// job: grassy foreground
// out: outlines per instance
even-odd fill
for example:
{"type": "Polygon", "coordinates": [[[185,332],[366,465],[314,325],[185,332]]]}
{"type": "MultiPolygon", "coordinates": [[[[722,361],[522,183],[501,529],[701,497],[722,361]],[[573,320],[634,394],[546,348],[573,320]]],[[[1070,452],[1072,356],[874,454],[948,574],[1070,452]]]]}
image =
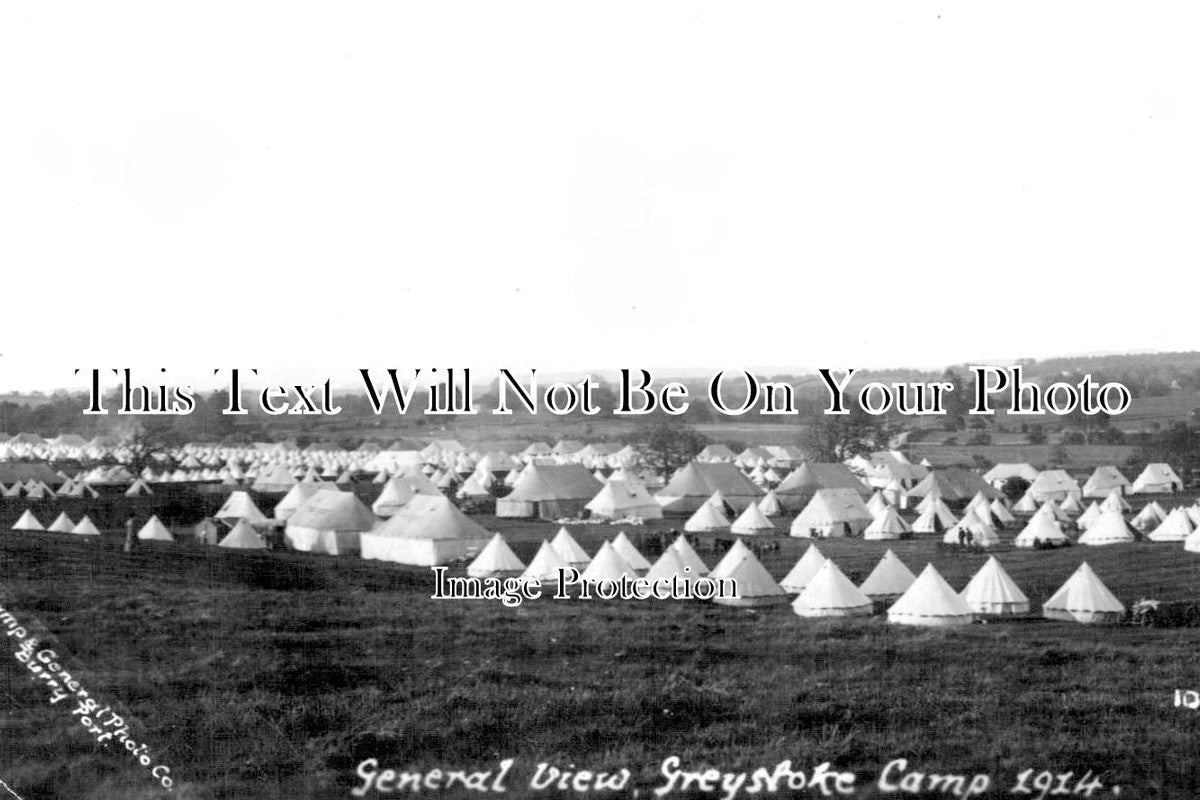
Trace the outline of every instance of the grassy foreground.
{"type": "MultiPolygon", "coordinates": [[[[51,690],[14,657],[20,641],[6,637],[0,675],[0,778],[24,798],[350,798],[360,761],[374,757],[384,768],[494,770],[501,758],[517,759],[507,783],[510,796],[526,796],[536,764],[634,772],[625,796],[661,785],[659,765],[673,754],[689,769],[751,770],[787,759],[806,772],[823,761],[858,774],[856,797],[875,797],[878,772],[895,757],[927,772],[991,775],[990,796],[1006,796],[1023,769],[1097,773],[1105,786],[1092,797],[1200,797],[1200,712],[1174,707],[1174,689],[1200,688],[1195,662],[1200,630],[1103,629],[1046,621],[992,623],[948,632],[888,626],[882,618],[818,623],[797,618],[788,606],[749,612],[701,604],[542,601],[510,609],[497,602],[432,601],[432,577],[424,571],[352,559],[296,554],[236,554],[189,543],[151,543],[133,557],[121,554],[116,534],[90,541],[66,535],[0,533],[0,605],[59,656],[59,661],[102,705],[111,704],[176,783],[169,793],[125,752],[98,744],[64,702],[50,705],[51,690]]],[[[1195,598],[1200,592],[1200,558],[1171,545],[1142,544],[1032,552],[1000,548],[998,557],[1037,606],[1086,558],[1121,600],[1195,598]]],[[[941,552],[928,539],[893,543],[826,541],[819,546],[853,578],[862,579],[889,545],[915,572],[932,560],[957,589],[984,563],[984,555],[941,552]]],[[[485,526],[503,531],[525,561],[556,525],[483,519],[485,526]]],[[[786,538],[762,560],[779,579],[808,544],[786,538]]],[[[610,526],[581,526],[574,531],[589,552],[616,531],[610,526]]],[[[441,796],[480,796],[460,789],[441,796]]]]}

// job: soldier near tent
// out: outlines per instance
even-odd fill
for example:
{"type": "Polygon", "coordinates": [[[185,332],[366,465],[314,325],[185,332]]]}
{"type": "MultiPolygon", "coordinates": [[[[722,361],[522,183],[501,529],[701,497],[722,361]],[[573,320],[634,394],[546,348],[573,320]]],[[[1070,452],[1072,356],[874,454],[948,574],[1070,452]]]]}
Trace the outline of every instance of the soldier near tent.
{"type": "Polygon", "coordinates": [[[137,547],[137,540],[135,522],[135,515],[131,513],[125,520],[125,538],[123,546],[123,552],[127,553],[131,553],[135,551],[137,547]]]}

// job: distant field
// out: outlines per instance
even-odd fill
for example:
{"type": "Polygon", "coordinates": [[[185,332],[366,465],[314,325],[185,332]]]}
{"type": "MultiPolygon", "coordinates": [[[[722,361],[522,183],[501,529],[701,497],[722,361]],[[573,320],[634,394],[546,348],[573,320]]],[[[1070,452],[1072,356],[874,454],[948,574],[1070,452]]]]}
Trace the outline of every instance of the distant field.
{"type": "MultiPolygon", "coordinates": [[[[497,417],[485,414],[437,428],[426,427],[421,431],[407,431],[405,435],[430,437],[458,436],[467,439],[496,439],[500,430],[510,431],[513,439],[541,438],[552,441],[561,438],[578,438],[588,431],[593,439],[600,440],[636,429],[637,423],[615,418],[606,412],[584,421],[572,421],[559,418],[519,418],[497,417]]],[[[1200,392],[1178,390],[1161,397],[1137,397],[1128,411],[1112,418],[1113,426],[1125,431],[1143,431],[1155,426],[1166,427],[1178,421],[1192,421],[1192,412],[1200,406],[1200,392]]],[[[747,418],[730,416],[714,422],[697,424],[697,428],[715,440],[738,440],[750,443],[794,444],[801,430],[799,418],[779,418],[774,422],[749,422],[747,418]]],[[[1020,431],[1022,425],[1041,425],[1051,435],[1061,427],[1061,418],[1048,414],[1040,417],[1010,416],[1003,412],[985,419],[990,425],[989,431],[997,444],[1024,444],[1027,436],[1020,431]]],[[[961,431],[951,434],[942,434],[943,417],[906,417],[903,423],[912,427],[937,429],[929,435],[933,441],[952,435],[963,441],[974,431],[961,431]]]]}
{"type": "Polygon", "coordinates": [[[1147,397],[1135,398],[1130,408],[1126,413],[1113,418],[1113,426],[1126,430],[1145,430],[1155,423],[1165,428],[1177,421],[1193,421],[1192,412],[1200,407],[1200,394],[1186,391],[1176,391],[1162,397],[1147,397]]]}
{"type": "MultiPolygon", "coordinates": [[[[891,627],[880,617],[851,622],[801,621],[787,606],[747,612],[698,603],[537,602],[508,610],[498,603],[431,601],[429,572],[356,559],[296,554],[234,554],[189,543],[150,544],[132,558],[120,553],[116,534],[97,539],[0,532],[0,603],[50,646],[91,692],[133,720],[132,733],[171,769],[178,785],[167,795],[124,755],[96,747],[73,717],[11,657],[0,668],[0,776],[25,798],[348,798],[357,763],[371,756],[394,768],[493,768],[501,758],[517,758],[512,785],[522,786],[539,760],[606,770],[629,766],[642,789],[655,785],[658,763],[672,753],[693,767],[752,768],[790,758],[804,770],[823,761],[861,774],[860,797],[880,796],[869,785],[889,759],[903,757],[931,771],[986,772],[1006,791],[1020,769],[1094,771],[1123,797],[1190,798],[1200,794],[1195,760],[1200,714],[1172,707],[1174,689],[1198,687],[1194,666],[1200,629],[1097,628],[1039,620],[985,624],[950,632],[891,627]]],[[[1196,599],[1200,594],[1200,558],[1174,545],[1139,544],[1036,552],[997,548],[1002,563],[1037,606],[1086,558],[1119,598],[1196,599]]],[[[889,546],[916,572],[929,560],[959,589],[987,556],[939,551],[931,539],[889,543],[825,540],[818,545],[852,577],[862,578],[889,546]]],[[[503,533],[526,561],[557,525],[484,518],[480,522],[503,533]]],[[[769,536],[780,545],[762,560],[780,579],[808,545],[802,540],[769,536]]],[[[615,527],[581,525],[572,531],[591,552],[615,527]]],[[[680,523],[676,521],[628,529],[636,542],[680,523]]]]}
{"type": "MultiPolygon", "coordinates": [[[[905,446],[905,451],[915,460],[927,458],[936,465],[974,465],[976,455],[990,462],[1028,462],[1040,467],[1055,463],[1051,456],[1060,426],[1057,417],[1031,418],[1010,418],[1000,414],[987,431],[993,442],[988,445],[966,445],[975,430],[948,432],[938,429],[928,431],[920,441],[905,446]],[[1031,419],[1043,426],[1049,437],[1047,444],[1033,445],[1028,443],[1028,434],[1019,430],[1021,423],[1030,423],[1031,419]],[[951,437],[955,444],[944,444],[951,437]]],[[[430,438],[455,438],[467,443],[482,442],[510,443],[518,451],[531,441],[539,440],[551,443],[566,437],[587,441],[614,441],[638,431],[637,424],[601,415],[589,421],[554,425],[546,421],[518,421],[499,426],[489,417],[436,430],[406,431],[403,435],[430,438]]],[[[797,445],[802,442],[803,426],[796,420],[768,423],[754,423],[731,417],[721,421],[694,425],[700,432],[714,442],[732,442],[750,445],[766,444],[797,445]]],[[[1129,412],[1114,419],[1114,426],[1126,431],[1143,431],[1155,426],[1164,428],[1181,421],[1191,421],[1191,411],[1200,406],[1200,395],[1189,392],[1176,392],[1164,397],[1136,398],[1129,412]]],[[[1089,470],[1102,465],[1123,466],[1136,452],[1131,445],[1067,445],[1064,468],[1089,470]]],[[[911,421],[918,427],[936,426],[936,421],[928,419],[911,421]]]]}
{"type": "MultiPolygon", "coordinates": [[[[979,456],[991,463],[1029,463],[1042,469],[1055,462],[1051,455],[1053,450],[1061,450],[1067,456],[1060,466],[1064,468],[1090,471],[1098,466],[1111,465],[1122,467],[1135,453],[1135,447],[1120,445],[1069,445],[1062,448],[1047,444],[1037,445],[1025,444],[1003,445],[936,445],[922,442],[905,447],[909,459],[918,462],[926,457],[936,466],[960,464],[974,467],[974,457],[979,456]]],[[[1127,476],[1132,480],[1137,474],[1127,476]]]]}

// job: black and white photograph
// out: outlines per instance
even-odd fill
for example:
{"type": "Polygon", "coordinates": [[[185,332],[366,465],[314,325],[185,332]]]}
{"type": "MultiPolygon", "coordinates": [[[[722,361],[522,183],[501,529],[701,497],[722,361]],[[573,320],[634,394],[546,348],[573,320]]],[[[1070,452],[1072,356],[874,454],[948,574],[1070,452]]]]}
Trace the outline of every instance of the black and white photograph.
{"type": "Polygon", "coordinates": [[[0,5],[0,800],[339,800],[388,799],[741,800],[801,798],[1191,800],[1200,794],[1200,328],[1193,307],[1200,282],[1200,10],[1188,3],[768,2],[118,3],[0,5]]]}

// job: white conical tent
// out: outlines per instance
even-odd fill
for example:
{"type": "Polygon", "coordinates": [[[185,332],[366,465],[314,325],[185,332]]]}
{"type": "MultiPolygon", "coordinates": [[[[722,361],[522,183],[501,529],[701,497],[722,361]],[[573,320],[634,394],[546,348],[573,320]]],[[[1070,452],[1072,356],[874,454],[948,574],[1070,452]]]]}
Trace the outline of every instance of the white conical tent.
{"type": "Polygon", "coordinates": [[[627,563],[613,547],[611,543],[606,541],[588,565],[581,576],[582,581],[592,583],[603,581],[620,581],[623,575],[632,580],[637,577],[635,570],[627,563]]]}
{"type": "Polygon", "coordinates": [[[1100,510],[1103,511],[1113,509],[1125,514],[1129,512],[1133,509],[1124,498],[1119,490],[1114,490],[1100,503],[1100,510]]]}
{"type": "Polygon", "coordinates": [[[479,499],[490,497],[491,493],[489,489],[482,481],[486,480],[476,473],[472,473],[463,483],[456,493],[456,497],[460,499],[479,499]]]}
{"type": "Polygon", "coordinates": [[[1155,501],[1151,501],[1134,516],[1130,523],[1135,528],[1139,531],[1144,533],[1152,530],[1164,521],[1167,515],[1165,510],[1155,501]]]}
{"type": "Polygon", "coordinates": [[[123,494],[127,497],[148,496],[154,493],[142,478],[137,478],[123,494]]]}
{"type": "Polygon", "coordinates": [[[1180,542],[1185,541],[1195,528],[1184,508],[1176,507],[1169,512],[1166,519],[1148,535],[1147,539],[1153,542],[1180,542]]]}
{"type": "Polygon", "coordinates": [[[86,514],[76,525],[72,531],[73,534],[82,535],[100,535],[100,532],[86,514]]]}
{"type": "Polygon", "coordinates": [[[1103,512],[1080,536],[1077,541],[1079,545],[1105,545],[1134,542],[1136,538],[1120,513],[1114,509],[1103,512]]]}
{"type": "Polygon", "coordinates": [[[1014,506],[1012,510],[1021,514],[1031,514],[1036,512],[1039,508],[1037,500],[1031,492],[1027,491],[1014,506]]]}
{"type": "Polygon", "coordinates": [[[1070,516],[1064,512],[1054,500],[1051,499],[1042,504],[1037,513],[1047,514],[1051,516],[1056,520],[1062,523],[1070,523],[1070,516]]]}
{"type": "Polygon", "coordinates": [[[975,613],[983,615],[1010,615],[1027,613],[1030,609],[1029,600],[1003,568],[995,556],[991,556],[985,564],[971,579],[961,594],[963,598],[975,613]]]}
{"type": "Polygon", "coordinates": [[[803,555],[780,583],[781,587],[789,593],[801,593],[819,570],[826,560],[815,544],[808,547],[803,555]]]}
{"type": "Polygon", "coordinates": [[[709,569],[688,541],[685,535],[681,534],[672,544],[669,548],[676,551],[684,565],[690,568],[692,576],[701,577],[709,574],[709,569]]]}
{"type": "Polygon", "coordinates": [[[73,529],[75,524],[64,511],[63,511],[46,530],[53,532],[70,533],[73,529]]]}
{"type": "Polygon", "coordinates": [[[701,578],[683,562],[678,551],[669,547],[650,568],[644,578],[652,584],[659,581],[667,582],[662,585],[668,585],[672,582],[681,587],[686,586],[701,578]]]}
{"type": "Polygon", "coordinates": [[[731,565],[721,579],[726,581],[726,587],[734,590],[724,597],[719,592],[712,598],[715,603],[733,606],[754,606],[775,604],[787,599],[784,591],[750,550],[743,546],[743,551],[739,559],[731,565]]]}
{"type": "Polygon", "coordinates": [[[782,512],[780,504],[774,490],[769,490],[758,504],[760,510],[768,517],[779,516],[782,512]]]}
{"type": "Polygon", "coordinates": [[[908,509],[908,499],[907,492],[902,481],[898,478],[893,478],[881,491],[885,501],[891,505],[904,509],[908,509]]]}
{"type": "Polygon", "coordinates": [[[797,615],[807,617],[833,617],[870,615],[874,609],[872,599],[853,584],[841,571],[832,560],[827,559],[798,597],[792,602],[792,608],[797,615]]]}
{"type": "Polygon", "coordinates": [[[138,539],[142,540],[165,541],[174,541],[172,534],[163,524],[155,514],[141,527],[137,534],[138,539]]]}
{"type": "Polygon", "coordinates": [[[1039,513],[1032,516],[1026,525],[1013,541],[1014,546],[1021,548],[1032,548],[1041,545],[1061,546],[1070,544],[1070,540],[1063,532],[1058,522],[1048,515],[1039,513]]]}
{"type": "Polygon", "coordinates": [[[253,525],[261,525],[267,521],[267,517],[263,514],[250,497],[246,491],[236,491],[231,493],[219,511],[213,517],[230,525],[239,520],[244,520],[253,525]]]}
{"type": "Polygon", "coordinates": [[[712,504],[705,502],[697,509],[687,521],[684,526],[685,531],[694,533],[699,532],[708,532],[726,529],[730,527],[730,523],[723,513],[712,504]]]}
{"type": "Polygon", "coordinates": [[[732,507],[728,502],[720,489],[715,489],[706,502],[719,510],[723,516],[727,516],[733,511],[732,507]]]}
{"type": "Polygon", "coordinates": [[[959,520],[940,499],[935,498],[920,514],[912,526],[912,530],[917,533],[942,533],[957,524],[959,520]]]}
{"type": "Polygon", "coordinates": [[[584,568],[592,559],[587,553],[576,541],[565,526],[560,528],[552,540],[551,545],[570,566],[577,568],[584,568]]]}
{"type": "Polygon", "coordinates": [[[558,551],[547,541],[543,539],[539,549],[522,575],[522,579],[535,580],[541,583],[553,583],[559,581],[561,572],[572,568],[558,551]]]}
{"type": "Polygon", "coordinates": [[[932,564],[928,564],[909,588],[888,610],[887,614],[889,623],[939,627],[966,625],[974,621],[974,612],[962,597],[949,585],[932,564]]]}
{"type": "MultiPolygon", "coordinates": [[[[980,489],[972,498],[968,504],[968,507],[973,507],[981,504],[990,506],[993,497],[1000,498],[993,494],[985,493],[984,489],[980,489]]],[[[1002,493],[999,497],[1003,497],[1002,493]]]]}
{"type": "Polygon", "coordinates": [[[866,505],[871,514],[876,518],[886,509],[891,507],[880,490],[876,490],[872,496],[867,502],[866,505]]]}
{"type": "Polygon", "coordinates": [[[754,535],[772,532],[775,528],[774,524],[770,521],[757,504],[751,503],[746,508],[731,525],[731,533],[741,535],[754,535]]]}
{"type": "Polygon", "coordinates": [[[44,531],[45,529],[43,525],[29,509],[26,509],[12,527],[12,530],[19,531],[44,531]]]}
{"type": "Polygon", "coordinates": [[[478,578],[495,577],[513,577],[518,576],[524,572],[526,567],[515,554],[508,545],[501,534],[496,533],[468,567],[466,572],[469,576],[478,578]]]}
{"type": "Polygon", "coordinates": [[[1188,552],[1193,552],[1200,553],[1200,527],[1199,527],[1191,533],[1183,543],[1183,549],[1188,552]]]}
{"type": "Polygon", "coordinates": [[[1043,604],[1043,616],[1049,619],[1072,621],[1089,624],[1117,623],[1125,618],[1126,608],[1108,589],[1087,563],[1083,562],[1062,587],[1043,604]]]}
{"type": "Polygon", "coordinates": [[[1060,505],[1060,510],[1067,514],[1074,515],[1081,514],[1084,510],[1081,495],[1070,493],[1060,505]]]}
{"type": "Polygon", "coordinates": [[[1081,531],[1086,530],[1088,526],[1103,513],[1103,508],[1094,500],[1076,521],[1076,525],[1081,531]]]}
{"type": "MultiPolygon", "coordinates": [[[[914,508],[919,515],[923,513],[933,504],[941,500],[941,493],[935,486],[923,497],[918,501],[914,508]]],[[[911,496],[905,491],[903,498],[906,504],[911,496]]],[[[907,509],[907,505],[903,506],[907,509]]]]}
{"type": "Polygon", "coordinates": [[[335,485],[321,482],[294,483],[287,491],[285,495],[275,506],[273,510],[274,518],[278,520],[287,520],[302,506],[318,492],[336,492],[340,491],[335,485]]]}
{"type": "Polygon", "coordinates": [[[737,539],[726,553],[710,571],[709,577],[714,580],[725,576],[747,554],[751,552],[742,539],[737,539]]]}
{"type": "Polygon", "coordinates": [[[855,489],[818,489],[794,520],[790,529],[790,536],[802,538],[854,536],[860,534],[871,522],[873,518],[863,502],[861,495],[855,489]]]}
{"type": "Polygon", "coordinates": [[[230,549],[251,549],[258,550],[267,549],[267,543],[260,533],[244,520],[239,520],[224,538],[219,541],[218,547],[230,549]]]}
{"type": "Polygon", "coordinates": [[[957,524],[945,532],[942,543],[951,544],[956,544],[960,543],[959,535],[962,534],[962,543],[979,547],[991,547],[999,544],[999,537],[996,531],[972,509],[968,511],[957,524]]]}
{"type": "Polygon", "coordinates": [[[973,501],[966,506],[965,513],[972,514],[977,517],[989,527],[995,529],[998,523],[997,519],[992,513],[991,508],[989,503],[985,501],[973,501]]]}
{"type": "Polygon", "coordinates": [[[995,499],[990,505],[991,512],[1000,524],[1007,526],[1013,524],[1016,520],[1015,516],[1012,514],[1000,499],[995,499]]]}
{"type": "Polygon", "coordinates": [[[637,572],[643,575],[651,566],[650,562],[637,550],[624,531],[620,531],[611,543],[616,552],[637,572]]]}
{"type": "Polygon", "coordinates": [[[26,496],[31,499],[45,499],[55,497],[55,493],[44,483],[40,481],[31,481],[26,484],[25,490],[26,496]]]}
{"type": "Polygon", "coordinates": [[[70,496],[75,497],[83,497],[91,499],[96,499],[99,497],[99,493],[86,483],[79,483],[74,486],[70,492],[70,496]]]}
{"type": "Polygon", "coordinates": [[[993,528],[996,528],[997,519],[991,512],[991,501],[984,497],[983,492],[979,492],[967,503],[965,511],[974,511],[978,517],[988,524],[993,528]]]}
{"type": "Polygon", "coordinates": [[[898,599],[912,584],[917,577],[889,548],[860,587],[863,593],[873,600],[884,601],[898,599]]]}
{"type": "Polygon", "coordinates": [[[885,504],[883,508],[868,527],[863,531],[863,539],[868,540],[894,540],[904,538],[912,533],[912,528],[900,516],[894,507],[885,504]]]}

